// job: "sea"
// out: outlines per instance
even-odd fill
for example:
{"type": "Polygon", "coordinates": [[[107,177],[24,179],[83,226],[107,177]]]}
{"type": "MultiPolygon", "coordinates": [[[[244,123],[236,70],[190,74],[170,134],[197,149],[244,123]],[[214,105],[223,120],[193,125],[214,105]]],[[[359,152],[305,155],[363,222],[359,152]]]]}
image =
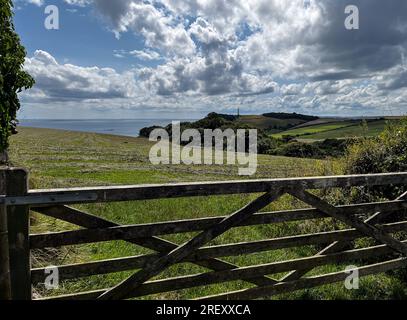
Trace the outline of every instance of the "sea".
{"type": "MultiPolygon", "coordinates": [[[[141,128],[155,125],[160,126],[165,126],[171,123],[175,119],[111,119],[77,120],[43,120],[37,119],[35,120],[25,119],[19,121],[19,126],[26,127],[44,128],[55,129],[60,129],[74,131],[91,132],[95,133],[119,135],[135,137],[139,136],[139,132],[141,128]]],[[[178,121],[194,121],[197,119],[181,119],[178,121]]]]}

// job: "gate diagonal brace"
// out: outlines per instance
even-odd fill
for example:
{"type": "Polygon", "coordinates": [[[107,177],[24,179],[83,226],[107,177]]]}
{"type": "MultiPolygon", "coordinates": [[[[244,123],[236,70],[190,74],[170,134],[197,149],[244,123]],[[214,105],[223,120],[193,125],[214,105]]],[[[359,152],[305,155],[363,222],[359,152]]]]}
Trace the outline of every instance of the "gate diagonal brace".
{"type": "MultiPolygon", "coordinates": [[[[315,256],[323,255],[338,252],[344,249],[349,243],[348,241],[335,241],[317,253],[315,256]]],[[[291,272],[287,274],[287,275],[280,279],[281,282],[291,281],[296,280],[300,278],[310,271],[312,269],[299,269],[291,272]]],[[[368,223],[373,225],[378,223],[385,219],[389,214],[388,212],[377,212],[363,222],[368,223]]],[[[407,197],[407,191],[400,196],[394,200],[405,200],[407,197]]]]}
{"type": "Polygon", "coordinates": [[[387,233],[383,231],[381,227],[372,225],[361,220],[355,216],[344,214],[341,209],[334,206],[322,200],[318,197],[302,189],[300,190],[292,190],[286,191],[290,194],[302,201],[318,209],[332,217],[337,219],[354,228],[365,235],[373,238],[379,242],[388,245],[392,249],[406,257],[407,255],[407,245],[395,239],[387,233]]]}
{"type": "MultiPolygon", "coordinates": [[[[90,229],[115,227],[121,225],[114,222],[98,216],[67,206],[53,206],[51,207],[34,207],[32,210],[51,217],[74,224],[78,226],[90,229]]],[[[158,237],[148,237],[150,238],[127,239],[123,241],[150,249],[160,253],[167,254],[178,247],[178,244],[172,242],[158,237]]],[[[238,265],[215,258],[211,258],[194,262],[194,264],[216,271],[223,271],[238,268],[238,265]]],[[[261,276],[243,280],[258,286],[272,285],[279,282],[278,281],[266,276],[261,276]]]]}
{"type": "MultiPolygon", "coordinates": [[[[51,207],[34,207],[32,210],[48,216],[74,224],[78,226],[91,229],[98,228],[106,228],[120,226],[119,224],[101,217],[67,206],[53,206],[51,207]]],[[[150,238],[134,239],[124,240],[124,241],[150,249],[160,253],[167,254],[178,247],[176,243],[157,237],[148,237],[150,238]]],[[[193,262],[197,265],[216,271],[232,270],[238,267],[238,265],[215,258],[211,258],[200,261],[193,262]]],[[[278,283],[278,281],[267,276],[259,276],[254,278],[244,279],[244,281],[260,286],[272,285],[278,283]]]]}
{"type": "Polygon", "coordinates": [[[142,284],[172,265],[175,264],[191,255],[193,252],[227,231],[237,224],[245,220],[258,211],[277,199],[286,192],[281,189],[278,189],[264,194],[244,207],[224,219],[219,223],[205,230],[187,242],[181,245],[166,255],[157,259],[154,263],[137,272],[116,286],[100,295],[97,299],[102,300],[111,300],[124,299],[130,292],[138,287],[142,284]]]}

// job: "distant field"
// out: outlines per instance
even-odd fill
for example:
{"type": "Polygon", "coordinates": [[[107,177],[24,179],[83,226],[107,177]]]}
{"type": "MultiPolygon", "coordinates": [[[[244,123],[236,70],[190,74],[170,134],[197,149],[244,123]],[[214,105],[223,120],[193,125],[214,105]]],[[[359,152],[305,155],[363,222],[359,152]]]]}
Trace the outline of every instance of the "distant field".
{"type": "Polygon", "coordinates": [[[267,130],[269,129],[278,131],[282,131],[274,128],[277,127],[295,126],[307,122],[300,119],[280,119],[262,116],[263,115],[243,115],[239,117],[238,122],[256,127],[259,129],[263,129],[267,130]]]}
{"type": "Polygon", "coordinates": [[[332,138],[338,139],[343,138],[347,138],[369,136],[375,136],[379,134],[384,130],[387,120],[380,120],[376,121],[370,122],[367,125],[367,129],[364,128],[359,124],[351,126],[339,128],[334,130],[321,132],[314,134],[303,136],[302,135],[301,139],[306,139],[319,140],[332,138]]]}
{"type": "Polygon", "coordinates": [[[349,120],[351,119],[347,119],[329,118],[319,118],[319,119],[306,122],[302,124],[297,125],[295,128],[299,128],[304,127],[317,125],[322,124],[332,123],[337,122],[349,120]]]}
{"type": "Polygon", "coordinates": [[[281,138],[285,135],[297,136],[298,135],[302,136],[303,135],[315,134],[323,132],[332,130],[336,130],[342,128],[355,125],[355,122],[349,121],[342,121],[338,122],[335,122],[322,124],[318,124],[310,126],[305,126],[298,128],[281,132],[279,133],[273,134],[273,137],[277,138],[281,138]]]}

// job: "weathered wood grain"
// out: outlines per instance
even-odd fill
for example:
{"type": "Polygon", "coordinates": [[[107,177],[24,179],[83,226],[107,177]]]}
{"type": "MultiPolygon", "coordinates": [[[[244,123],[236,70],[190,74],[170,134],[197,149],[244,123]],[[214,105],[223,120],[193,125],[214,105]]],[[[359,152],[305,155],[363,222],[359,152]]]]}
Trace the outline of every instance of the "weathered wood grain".
{"type": "MultiPolygon", "coordinates": [[[[11,288],[10,279],[9,256],[8,230],[7,219],[7,209],[5,205],[0,205],[0,300],[11,300],[11,288]]],[[[0,170],[0,195],[6,195],[6,174],[4,170],[0,170]]]]}
{"type": "Polygon", "coordinates": [[[294,196],[308,204],[321,210],[335,218],[358,230],[368,236],[370,236],[382,243],[387,244],[391,248],[407,257],[407,245],[399,241],[392,237],[379,227],[367,223],[354,216],[344,214],[341,209],[337,208],[322,200],[316,196],[302,189],[295,190],[291,189],[289,193],[294,196]]]}
{"type": "MultiPolygon", "coordinates": [[[[350,243],[346,241],[335,241],[323,249],[319,251],[316,255],[322,255],[337,252],[342,250],[350,243]]],[[[382,210],[378,209],[375,214],[371,216],[363,222],[374,225],[378,223],[388,217],[390,213],[388,210],[382,210]]],[[[291,272],[282,278],[281,281],[292,281],[300,278],[312,269],[306,268],[302,268],[291,272]]],[[[407,191],[399,197],[394,201],[401,201],[407,199],[407,191]]]]}
{"type": "MultiPolygon", "coordinates": [[[[200,248],[188,257],[179,262],[190,262],[199,264],[201,262],[211,258],[231,256],[237,256],[246,254],[255,253],[307,245],[312,245],[325,244],[336,239],[344,241],[349,241],[366,237],[355,229],[348,229],[346,230],[341,230],[301,235],[249,242],[220,245],[200,248]]],[[[59,271],[60,279],[71,279],[99,274],[103,274],[142,268],[151,263],[163,254],[148,254],[138,256],[110,259],[80,264],[67,265],[58,267],[59,271]]],[[[407,221],[400,222],[381,225],[386,232],[392,232],[407,231],[407,221]]],[[[32,280],[34,284],[43,281],[45,269],[43,268],[32,269],[32,280]]],[[[232,269],[238,268],[235,265],[232,269]]]]}
{"type": "MultiPolygon", "coordinates": [[[[30,236],[31,248],[57,247],[61,246],[97,242],[116,240],[127,240],[162,235],[187,232],[200,231],[210,227],[222,221],[226,217],[211,217],[195,219],[173,221],[136,225],[116,226],[108,228],[97,228],[41,234],[35,234],[30,236]]],[[[293,221],[327,217],[329,216],[317,209],[303,209],[278,212],[257,213],[246,220],[235,226],[245,226],[293,221]]],[[[398,200],[379,203],[373,203],[343,206],[339,206],[343,213],[348,215],[365,213],[366,214],[373,213],[379,210],[389,213],[405,209],[407,208],[407,201],[398,200]]],[[[59,213],[74,214],[75,210],[71,209],[66,210],[55,208],[50,209],[46,208],[36,208],[37,211],[65,220],[59,213]]],[[[81,215],[76,219],[93,219],[88,216],[81,215]]]]}
{"type": "MultiPolygon", "coordinates": [[[[254,288],[232,292],[200,298],[200,300],[238,300],[253,299],[285,293],[303,289],[310,288],[332,283],[344,281],[349,275],[347,271],[342,271],[328,274],[302,278],[298,280],[287,282],[281,282],[275,285],[263,287],[254,288]]],[[[407,258],[399,258],[384,262],[368,265],[358,268],[360,278],[361,277],[386,272],[390,270],[406,267],[407,265],[407,258]]]]}
{"type": "MultiPolygon", "coordinates": [[[[10,266],[11,288],[12,300],[31,300],[32,296],[30,275],[31,275],[29,236],[29,207],[26,205],[7,206],[8,233],[10,266]]],[[[25,195],[28,190],[28,174],[26,170],[17,168],[9,168],[6,172],[6,182],[7,196],[16,196],[25,195]]]]}
{"type": "Polygon", "coordinates": [[[277,189],[264,194],[241,209],[227,217],[221,222],[202,232],[189,241],[175,249],[168,254],[158,259],[122,282],[99,296],[97,300],[115,300],[124,298],[133,290],[151,278],[157,275],[170,266],[184,259],[201,247],[222,234],[237,224],[246,219],[272,202],[278,199],[285,192],[280,189],[277,189]]]}
{"type": "MultiPolygon", "coordinates": [[[[77,209],[65,206],[51,207],[37,208],[38,211],[53,217],[84,227],[91,228],[113,227],[119,225],[113,222],[77,209]]],[[[154,257],[156,258],[164,253],[168,253],[177,248],[178,245],[167,240],[151,236],[147,238],[131,239],[125,241],[160,252],[154,257]]],[[[100,270],[99,274],[106,270],[110,270],[111,263],[109,261],[107,266],[102,266],[97,263],[91,263],[86,266],[71,266],[61,267],[59,271],[61,276],[67,275],[68,276],[73,273],[79,273],[77,276],[79,277],[81,272],[90,272],[100,270]]],[[[232,269],[238,267],[232,263],[213,258],[208,256],[207,258],[194,261],[197,265],[205,267],[209,269],[218,271],[232,269]]],[[[251,278],[246,280],[256,285],[269,285],[277,281],[265,276],[251,278]]],[[[41,268],[32,272],[34,278],[33,282],[37,283],[43,281],[45,269],[41,268]]],[[[131,259],[131,263],[140,263],[141,257],[135,259],[131,259]]],[[[120,265],[120,260],[112,262],[120,265]]],[[[132,265],[123,260],[126,266],[132,265]]],[[[138,268],[137,264],[131,269],[138,268]]],[[[121,268],[117,264],[116,268],[121,268]]]]}
{"type": "MultiPolygon", "coordinates": [[[[330,263],[341,263],[351,260],[358,260],[367,258],[384,256],[392,253],[393,251],[385,245],[380,245],[361,249],[357,249],[326,255],[315,256],[252,266],[216,272],[210,272],[173,278],[150,281],[143,284],[129,293],[125,298],[133,298],[152,294],[161,293],[190,288],[209,285],[253,277],[253,275],[271,274],[288,271],[303,265],[312,268],[330,263]]],[[[64,299],[68,297],[78,299],[86,298],[87,299],[93,299],[109,289],[102,289],[90,292],[71,295],[46,298],[49,299],[64,299]]],[[[270,286],[265,286],[268,288],[279,287],[280,283],[270,286]]]]}
{"type": "MultiPolygon", "coordinates": [[[[249,226],[263,224],[279,223],[295,221],[316,219],[330,217],[318,209],[310,208],[302,209],[280,211],[256,213],[238,226],[249,226]]],[[[79,210],[66,206],[51,206],[47,207],[34,207],[30,209],[48,216],[82,226],[86,225],[89,228],[97,228],[118,226],[120,225],[112,225],[106,226],[98,223],[97,216],[87,213],[84,216],[79,210]]],[[[407,199],[399,200],[338,206],[344,209],[346,213],[353,214],[367,214],[374,213],[379,211],[383,213],[389,214],[393,212],[407,209],[407,199]]],[[[181,232],[184,230],[199,231],[223,220],[227,216],[219,216],[217,217],[210,217],[182,220],[169,221],[149,224],[143,224],[147,228],[153,228],[149,230],[159,236],[159,231],[155,231],[153,227],[156,225],[166,228],[170,225],[177,229],[179,224],[181,232]]]]}
{"type": "MultiPolygon", "coordinates": [[[[407,245],[391,237],[389,233],[407,229],[406,221],[382,225],[376,225],[383,216],[406,209],[406,199],[376,203],[334,207],[304,189],[313,189],[370,185],[405,184],[407,180],[407,173],[344,176],[254,180],[219,182],[125,186],[21,191],[0,198],[0,203],[8,206],[8,226],[10,230],[10,211],[20,208],[28,212],[28,206],[41,213],[74,223],[88,229],[56,233],[33,235],[23,241],[27,250],[31,240],[31,248],[53,247],[101,241],[122,240],[158,251],[154,254],[92,262],[83,264],[60,266],[61,279],[72,279],[84,276],[142,268],[119,285],[109,289],[71,295],[68,297],[79,298],[118,299],[146,295],[229,281],[241,280],[253,283],[259,287],[212,297],[253,298],[290,290],[338,281],[343,278],[343,273],[338,273],[278,283],[265,275],[293,270],[305,270],[329,263],[339,263],[352,259],[359,259],[399,252],[407,255],[407,245]],[[120,225],[66,206],[67,204],[108,202],[236,194],[259,193],[267,193],[228,217],[214,217],[137,225],[120,225]],[[207,247],[203,246],[232,227],[333,217],[355,228],[321,233],[207,247]],[[312,244],[329,243],[333,244],[316,256],[242,268],[216,258],[312,244]],[[215,270],[207,273],[153,281],[149,280],[171,265],[183,262],[191,262],[215,270]],[[315,208],[308,209],[261,213],[257,212],[285,192],[280,190],[290,190],[291,194],[315,208]],[[376,247],[335,252],[342,249],[343,242],[367,236],[372,237],[384,244],[376,247]],[[181,246],[156,236],[190,231],[203,231],[181,246]],[[366,221],[362,221],[354,215],[377,213],[366,221]]],[[[406,264],[403,258],[361,268],[367,274],[371,272],[375,273],[406,264]]],[[[28,282],[39,282],[44,268],[33,269],[30,276],[28,253],[28,282]]],[[[23,262],[22,257],[27,255],[10,248],[10,252],[21,261],[26,270],[27,261],[23,262]]],[[[26,232],[22,225],[13,228],[21,230],[28,235],[28,215],[26,232]]],[[[31,300],[31,287],[20,292],[29,292],[31,300]]],[[[15,243],[18,238],[8,235],[15,243]]]]}
{"type": "Polygon", "coordinates": [[[23,197],[10,197],[6,199],[7,204],[30,205],[34,206],[53,205],[62,205],[78,203],[110,202],[185,197],[218,195],[268,192],[273,189],[301,187],[305,189],[313,189],[370,185],[405,184],[407,181],[407,173],[391,173],[322,177],[289,178],[233,181],[223,182],[203,182],[176,184],[144,185],[104,187],[59,189],[41,190],[33,190],[29,191],[28,195],[23,197]]]}
{"type": "Polygon", "coordinates": [[[130,296],[133,297],[188,288],[213,284],[224,282],[250,278],[254,275],[261,275],[270,274],[288,271],[299,266],[311,267],[315,267],[331,263],[339,263],[351,260],[356,260],[387,255],[393,252],[385,245],[366,248],[351,250],[329,255],[323,255],[278,262],[223,271],[217,272],[211,272],[162,280],[158,280],[146,283],[142,285],[136,290],[131,292],[130,296]]]}

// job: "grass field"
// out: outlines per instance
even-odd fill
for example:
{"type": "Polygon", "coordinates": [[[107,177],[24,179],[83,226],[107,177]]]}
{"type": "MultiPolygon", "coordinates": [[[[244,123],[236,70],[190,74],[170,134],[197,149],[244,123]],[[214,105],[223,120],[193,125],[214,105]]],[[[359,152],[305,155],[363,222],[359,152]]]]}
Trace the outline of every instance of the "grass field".
{"type": "MultiPolygon", "coordinates": [[[[11,159],[14,165],[28,168],[30,172],[30,188],[37,188],[171,182],[238,179],[236,166],[188,166],[182,165],[154,166],[149,163],[148,153],[152,144],[145,139],[42,129],[20,128],[20,134],[12,137],[10,151],[11,159]]],[[[152,200],[109,204],[83,205],[77,207],[121,224],[143,223],[229,214],[246,204],[257,195],[217,196],[203,198],[152,200]]],[[[89,261],[142,254],[151,251],[120,241],[114,241],[87,245],[64,247],[58,250],[36,251],[33,257],[33,267],[89,261]]],[[[405,297],[405,287],[395,278],[388,275],[378,275],[361,280],[361,290],[346,290],[342,284],[331,285],[277,297],[295,299],[339,299],[390,298],[405,297]]],[[[258,172],[253,178],[325,175],[340,173],[337,163],[330,161],[264,156],[259,156],[258,172]]],[[[300,223],[294,222],[282,224],[237,228],[214,240],[211,244],[251,241],[314,231],[332,229],[332,225],[326,220],[317,225],[307,222],[300,223]]],[[[113,274],[89,277],[74,281],[64,281],[58,290],[47,291],[40,285],[35,288],[37,295],[46,296],[108,287],[116,284],[132,272],[121,272],[113,274]]],[[[309,247],[270,251],[258,254],[225,258],[225,260],[244,266],[313,255],[321,248],[309,247]]],[[[237,281],[228,283],[161,294],[150,298],[184,299],[250,287],[247,283],[237,281]]],[[[76,227],[34,213],[32,231],[34,233],[71,229],[76,227]]],[[[174,265],[162,274],[158,278],[203,272],[205,269],[189,264],[174,265]]],[[[304,207],[299,201],[285,195],[280,200],[264,209],[268,211],[304,207]]],[[[177,243],[182,243],[190,238],[193,234],[183,234],[162,237],[177,243]]],[[[345,266],[334,265],[321,268],[315,271],[333,272],[339,270],[343,270],[345,266]]]]}
{"type": "Polygon", "coordinates": [[[308,121],[302,124],[296,126],[295,128],[306,127],[310,126],[326,124],[343,121],[348,121],[352,119],[345,119],[331,118],[327,118],[323,117],[325,118],[320,118],[316,120],[308,121]]]}
{"type": "Polygon", "coordinates": [[[319,132],[314,134],[303,136],[300,138],[305,139],[319,140],[328,139],[336,139],[357,137],[361,137],[376,136],[381,133],[384,129],[386,125],[386,120],[379,120],[377,121],[373,121],[368,123],[366,128],[358,124],[351,126],[347,126],[328,131],[319,132]]]}
{"type": "Polygon", "coordinates": [[[241,115],[237,121],[240,123],[249,125],[255,127],[259,129],[269,130],[274,131],[272,130],[278,131],[280,130],[274,128],[278,127],[295,126],[303,123],[306,121],[299,119],[278,119],[264,116],[260,115],[241,115]]]}
{"type": "Polygon", "coordinates": [[[315,125],[292,129],[293,130],[289,130],[275,134],[273,134],[273,137],[277,138],[281,138],[285,135],[298,136],[316,134],[323,132],[335,130],[342,128],[351,126],[355,125],[355,123],[351,121],[341,121],[339,122],[335,122],[323,124],[319,124],[315,125]]]}
{"type": "MultiPolygon", "coordinates": [[[[191,181],[242,179],[238,175],[238,166],[215,165],[209,166],[169,165],[154,166],[150,162],[148,157],[150,148],[154,143],[142,138],[137,138],[77,132],[61,131],[49,129],[20,128],[20,133],[12,138],[10,151],[12,159],[15,163],[26,167],[30,170],[33,187],[40,188],[64,186],[77,184],[84,185],[115,183],[125,184],[130,183],[151,183],[191,181]]],[[[316,173],[315,166],[321,167],[327,162],[308,159],[300,159],[281,157],[272,157],[265,155],[258,155],[258,172],[251,178],[293,176],[301,174],[312,175],[316,173]]]]}
{"type": "Polygon", "coordinates": [[[396,121],[399,119],[389,120],[380,120],[373,120],[368,122],[365,128],[360,121],[350,120],[339,121],[319,124],[316,121],[315,124],[309,125],[303,124],[295,128],[288,130],[272,134],[273,137],[277,138],[281,138],[284,136],[293,136],[298,138],[301,140],[309,140],[340,139],[358,137],[376,136],[383,131],[388,121],[396,121]]]}

